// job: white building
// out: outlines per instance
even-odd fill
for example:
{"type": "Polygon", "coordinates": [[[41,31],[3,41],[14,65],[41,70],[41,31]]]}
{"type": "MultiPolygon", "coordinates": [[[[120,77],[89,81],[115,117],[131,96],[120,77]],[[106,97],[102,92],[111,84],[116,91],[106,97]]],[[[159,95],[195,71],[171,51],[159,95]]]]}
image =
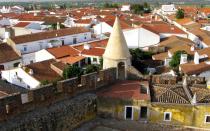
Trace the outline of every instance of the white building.
{"type": "Polygon", "coordinates": [[[125,37],[126,42],[129,48],[145,48],[151,46],[157,45],[160,41],[160,37],[159,34],[156,33],[150,30],[149,30],[143,26],[141,28],[137,28],[129,30],[124,30],[123,33],[125,37]]]}
{"type": "Polygon", "coordinates": [[[80,27],[71,27],[73,28],[69,28],[51,31],[43,32],[32,34],[25,35],[13,37],[14,38],[9,38],[7,39],[7,43],[12,46],[13,46],[23,54],[35,52],[43,49],[55,47],[63,45],[69,45],[76,44],[81,42],[90,41],[91,39],[91,32],[88,30],[84,28],[80,27]]]}
{"type": "Polygon", "coordinates": [[[66,66],[62,63],[56,62],[56,61],[52,59],[50,60],[35,63],[25,66],[22,67],[20,64],[19,67],[13,69],[1,71],[2,78],[12,84],[17,85],[24,88],[31,89],[37,88],[44,84],[43,83],[43,82],[50,83],[60,78],[61,78],[62,72],[65,67],[66,66]],[[58,65],[60,66],[57,66],[58,65]]]}
{"type": "Polygon", "coordinates": [[[130,11],[131,5],[122,5],[121,10],[122,11],[130,11]]]}
{"type": "Polygon", "coordinates": [[[161,10],[161,12],[165,15],[169,14],[170,15],[171,14],[175,14],[177,10],[174,4],[170,4],[168,5],[162,5],[161,10]]]}
{"type": "Polygon", "coordinates": [[[21,63],[22,62],[21,59],[20,53],[18,51],[12,50],[14,49],[5,43],[1,44],[0,45],[0,70],[4,70],[11,69],[18,66],[20,62],[21,63]]]}

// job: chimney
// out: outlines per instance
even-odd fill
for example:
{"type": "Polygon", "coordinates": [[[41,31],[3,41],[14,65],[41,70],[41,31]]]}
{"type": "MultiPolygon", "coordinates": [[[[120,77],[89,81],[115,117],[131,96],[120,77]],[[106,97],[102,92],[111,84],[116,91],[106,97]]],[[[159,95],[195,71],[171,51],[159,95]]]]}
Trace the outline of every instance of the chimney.
{"type": "Polygon", "coordinates": [[[195,52],[194,55],[194,64],[199,64],[199,56],[198,52],[195,52]]]}
{"type": "Polygon", "coordinates": [[[187,63],[187,54],[181,54],[180,63],[180,64],[184,64],[187,63]]]}
{"type": "Polygon", "coordinates": [[[57,30],[61,29],[60,28],[60,24],[61,23],[57,22],[57,30]]]}
{"type": "Polygon", "coordinates": [[[16,36],[15,35],[15,30],[11,27],[6,27],[5,30],[5,39],[9,39],[8,38],[16,36]]]}
{"type": "Polygon", "coordinates": [[[195,51],[195,47],[193,46],[192,45],[190,49],[192,52],[195,51]]]}
{"type": "Polygon", "coordinates": [[[196,92],[193,96],[192,101],[191,99],[191,104],[194,105],[196,105],[197,101],[196,99],[197,97],[196,92]]]}
{"type": "Polygon", "coordinates": [[[187,81],[187,77],[184,77],[183,83],[183,87],[187,87],[188,85],[187,81]]]}
{"type": "Polygon", "coordinates": [[[28,73],[31,75],[35,74],[34,73],[32,69],[31,70],[30,68],[28,73]]]}
{"type": "Polygon", "coordinates": [[[91,45],[87,43],[84,44],[84,49],[87,50],[89,50],[91,47],[91,45]]]}

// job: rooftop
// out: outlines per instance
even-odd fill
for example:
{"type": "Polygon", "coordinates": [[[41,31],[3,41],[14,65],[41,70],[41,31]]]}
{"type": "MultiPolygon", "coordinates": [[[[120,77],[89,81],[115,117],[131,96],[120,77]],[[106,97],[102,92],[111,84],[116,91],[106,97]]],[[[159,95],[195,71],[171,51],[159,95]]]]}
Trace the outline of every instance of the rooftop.
{"type": "Polygon", "coordinates": [[[64,45],[66,46],[63,46],[51,48],[45,49],[50,53],[57,59],[70,56],[77,56],[79,53],[79,51],[70,46],[64,45]]]}
{"type": "Polygon", "coordinates": [[[56,62],[56,61],[52,59],[50,60],[44,61],[36,63],[35,63],[25,66],[33,70],[33,74],[32,76],[37,79],[37,80],[42,81],[48,80],[49,82],[53,82],[53,81],[58,79],[61,78],[58,73],[57,73],[51,68],[51,64],[56,62]]]}
{"type": "Polygon", "coordinates": [[[120,81],[113,85],[108,88],[108,89],[100,91],[97,94],[98,96],[114,98],[123,99],[127,99],[144,100],[150,100],[150,96],[147,94],[141,92],[141,86],[145,87],[146,89],[150,87],[147,86],[149,86],[147,81],[138,81],[126,80],[124,81],[120,81]]]}
{"type": "Polygon", "coordinates": [[[18,36],[11,38],[15,43],[16,44],[21,44],[29,42],[37,41],[42,40],[53,38],[64,36],[78,34],[88,32],[90,31],[85,28],[81,27],[70,27],[72,28],[68,28],[57,30],[49,31],[37,33],[24,35],[18,36]]]}
{"type": "Polygon", "coordinates": [[[8,45],[4,43],[3,43],[1,44],[0,45],[0,63],[3,63],[12,61],[17,60],[21,58],[13,49],[13,48],[8,45]]]}

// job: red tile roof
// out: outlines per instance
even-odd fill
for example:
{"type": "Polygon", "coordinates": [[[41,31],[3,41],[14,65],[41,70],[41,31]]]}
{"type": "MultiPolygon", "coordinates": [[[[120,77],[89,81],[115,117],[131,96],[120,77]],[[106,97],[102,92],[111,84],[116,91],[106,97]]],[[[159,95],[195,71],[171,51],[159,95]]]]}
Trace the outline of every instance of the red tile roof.
{"type": "Polygon", "coordinates": [[[78,34],[88,32],[90,31],[85,28],[81,27],[70,27],[72,28],[68,28],[57,30],[49,31],[37,33],[24,35],[18,36],[11,38],[15,43],[16,44],[21,44],[29,42],[42,40],[47,39],[59,37],[64,36],[78,34]]]}
{"type": "Polygon", "coordinates": [[[64,63],[73,64],[82,60],[86,58],[87,57],[81,56],[68,56],[70,57],[65,57],[58,60],[60,60],[64,63]]]}
{"type": "Polygon", "coordinates": [[[50,53],[57,59],[70,56],[77,56],[79,54],[79,50],[78,52],[77,50],[70,46],[63,46],[59,47],[49,48],[46,50],[50,53]]]}
{"type": "Polygon", "coordinates": [[[83,55],[96,56],[102,56],[104,53],[105,49],[99,48],[91,48],[89,49],[85,49],[80,53],[83,55]]]}
{"type": "Polygon", "coordinates": [[[164,24],[148,24],[146,25],[150,27],[150,28],[156,32],[160,33],[164,33],[177,34],[186,34],[186,33],[177,27],[172,25],[164,24]]]}
{"type": "Polygon", "coordinates": [[[194,62],[189,63],[180,65],[181,71],[186,74],[189,75],[199,74],[206,71],[210,70],[210,65],[205,63],[206,62],[202,62],[198,64],[194,64],[194,62]]]}
{"type": "Polygon", "coordinates": [[[4,43],[0,44],[0,63],[3,63],[12,61],[17,60],[22,58],[13,50],[13,48],[8,45],[4,43]]]}
{"type": "Polygon", "coordinates": [[[15,27],[25,27],[31,23],[29,22],[20,22],[17,24],[13,26],[15,27]]]}
{"type": "Polygon", "coordinates": [[[144,94],[139,91],[141,91],[140,89],[141,85],[142,85],[147,88],[149,88],[148,86],[148,82],[146,81],[137,81],[128,80],[124,81],[120,81],[115,84],[111,86],[109,86],[111,87],[105,90],[101,91],[100,90],[97,94],[98,96],[107,97],[122,99],[128,99],[145,100],[150,100],[150,95],[148,94],[144,94]]]}
{"type": "MultiPolygon", "coordinates": [[[[87,44],[91,44],[90,45],[92,48],[97,47],[105,48],[108,42],[108,39],[103,39],[105,40],[94,41],[87,44]]],[[[80,45],[73,46],[75,45],[71,46],[76,49],[81,51],[84,50],[84,44],[80,45]]]]}

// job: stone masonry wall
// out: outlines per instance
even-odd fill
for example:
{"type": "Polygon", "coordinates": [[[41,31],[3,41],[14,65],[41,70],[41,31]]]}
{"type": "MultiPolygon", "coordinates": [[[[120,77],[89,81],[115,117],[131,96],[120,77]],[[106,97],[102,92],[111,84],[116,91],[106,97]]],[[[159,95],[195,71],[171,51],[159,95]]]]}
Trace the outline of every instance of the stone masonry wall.
{"type": "Polygon", "coordinates": [[[67,99],[51,105],[34,110],[30,112],[19,115],[17,117],[11,118],[4,122],[0,123],[0,130],[3,131],[67,131],[71,130],[76,127],[82,123],[91,119],[95,118],[96,114],[96,95],[92,94],[83,94],[71,99],[67,99]]]}
{"type": "MultiPolygon", "coordinates": [[[[78,78],[73,78],[61,81],[56,82],[58,83],[51,84],[26,92],[23,94],[17,93],[0,99],[0,124],[5,121],[9,122],[10,121],[14,118],[24,114],[27,114],[31,112],[37,111],[35,114],[39,114],[37,110],[50,107],[56,103],[62,101],[76,97],[80,94],[87,92],[94,91],[99,88],[109,85],[115,82],[116,80],[116,68],[109,68],[111,69],[102,70],[98,73],[94,73],[88,74],[81,76],[81,81],[78,80],[78,78]]],[[[76,100],[72,103],[76,103],[72,105],[79,107],[80,108],[75,108],[74,112],[71,113],[77,114],[77,112],[83,114],[79,111],[81,110],[87,113],[88,112],[92,110],[92,106],[90,110],[87,108],[83,107],[84,103],[75,99],[76,100]]],[[[68,118],[69,122],[75,119],[77,122],[74,123],[80,123],[80,119],[78,118],[74,118],[74,114],[73,117],[69,118],[68,113],[67,111],[66,117],[68,118]]],[[[24,121],[28,121],[28,123],[40,124],[40,122],[36,123],[33,122],[33,119],[25,120],[24,116],[21,120],[24,121]]],[[[44,115],[42,116],[44,117],[39,119],[44,119],[44,123],[45,121],[49,122],[48,119],[52,116],[44,115]]],[[[71,108],[74,106],[67,107],[63,107],[60,108],[71,108]]],[[[71,111],[74,109],[66,109],[71,111]]],[[[45,129],[51,129],[51,127],[49,127],[45,129]]],[[[59,119],[59,115],[56,119],[56,120],[59,119]]],[[[88,116],[86,114],[82,117],[88,116]]],[[[64,114],[61,114],[61,118],[64,114]]],[[[38,127],[36,124],[36,128],[38,127]]],[[[70,126],[70,128],[72,127],[74,126],[70,126]]],[[[1,125],[0,128],[2,128],[1,125]]]]}

